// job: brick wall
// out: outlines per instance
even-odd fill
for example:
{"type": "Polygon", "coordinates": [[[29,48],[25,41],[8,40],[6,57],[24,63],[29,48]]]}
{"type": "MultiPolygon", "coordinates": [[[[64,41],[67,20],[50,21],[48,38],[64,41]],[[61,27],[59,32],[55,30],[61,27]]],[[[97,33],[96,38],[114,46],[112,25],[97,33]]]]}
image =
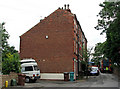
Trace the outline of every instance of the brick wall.
{"type": "MultiPolygon", "coordinates": [[[[80,33],[78,33],[78,29],[79,22],[78,24],[77,17],[75,20],[75,15],[68,11],[62,9],[58,9],[55,11],[47,17],[39,22],[38,24],[33,27],[21,36],[20,37],[20,55],[21,59],[28,58],[32,58],[36,60],[41,71],[41,73],[58,73],[69,72],[73,71],[74,66],[73,65],[73,58],[77,59],[78,49],[78,42],[77,38],[78,34],[80,34],[80,44],[82,44],[82,38],[83,36],[85,40],[85,36],[82,30],[80,26],[79,30],[80,28],[80,33]],[[44,38],[48,35],[48,39],[44,38]]],[[[86,47],[87,45],[87,41],[85,45],[86,47]]],[[[82,51],[81,54],[82,56],[82,51]]],[[[81,46],[82,48],[82,45],[81,46]]]]}
{"type": "Polygon", "coordinates": [[[56,73],[71,72],[73,68],[73,54],[74,56],[73,47],[73,38],[74,38],[73,34],[74,28],[73,17],[71,13],[70,12],[58,9],[49,16],[36,25],[31,29],[20,37],[20,55],[21,59],[24,58],[34,58],[37,62],[42,73],[56,73]],[[48,36],[48,39],[45,38],[45,36],[48,36]]]}
{"type": "Polygon", "coordinates": [[[2,75],[2,87],[6,86],[5,85],[5,81],[8,81],[8,85],[10,85],[11,81],[11,79],[16,79],[17,83],[18,81],[18,77],[17,73],[12,72],[8,75],[2,75]]]}

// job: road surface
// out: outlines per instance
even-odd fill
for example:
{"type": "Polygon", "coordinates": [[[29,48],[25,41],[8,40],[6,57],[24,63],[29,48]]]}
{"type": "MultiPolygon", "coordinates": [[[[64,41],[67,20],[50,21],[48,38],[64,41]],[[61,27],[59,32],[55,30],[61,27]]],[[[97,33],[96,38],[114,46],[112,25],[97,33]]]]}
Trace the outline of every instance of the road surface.
{"type": "MultiPolygon", "coordinates": [[[[116,86],[116,89],[118,89],[117,87],[119,86],[120,80],[118,83],[118,79],[117,76],[116,76],[113,74],[104,73],[100,73],[100,75],[98,76],[90,76],[89,79],[80,80],[72,81],[53,81],[41,80],[37,80],[36,83],[25,83],[25,87],[24,85],[22,88],[26,89],[31,88],[29,89],[34,89],[36,86],[36,89],[38,88],[39,89],[49,87],[55,87],[53,88],[58,87],[58,88],[63,87],[71,87],[76,89],[78,87],[84,87],[83,89],[86,87],[86,88],[93,89],[94,86],[94,88],[99,89],[99,88],[101,89],[103,88],[101,87],[107,87],[104,89],[115,89],[116,86]],[[95,87],[100,87],[98,88],[95,87]]],[[[18,87],[10,87],[7,89],[17,89],[21,88],[21,86],[16,86],[18,87]]]]}

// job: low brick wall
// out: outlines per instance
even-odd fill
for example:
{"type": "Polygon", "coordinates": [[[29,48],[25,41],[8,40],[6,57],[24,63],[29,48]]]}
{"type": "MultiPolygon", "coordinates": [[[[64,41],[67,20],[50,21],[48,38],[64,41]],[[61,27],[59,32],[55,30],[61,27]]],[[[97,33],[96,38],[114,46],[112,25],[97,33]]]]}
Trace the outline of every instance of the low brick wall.
{"type": "Polygon", "coordinates": [[[18,81],[18,74],[13,72],[9,72],[11,73],[8,75],[2,75],[2,87],[6,86],[5,85],[5,81],[8,81],[8,87],[10,84],[12,79],[16,79],[17,83],[18,81]]]}

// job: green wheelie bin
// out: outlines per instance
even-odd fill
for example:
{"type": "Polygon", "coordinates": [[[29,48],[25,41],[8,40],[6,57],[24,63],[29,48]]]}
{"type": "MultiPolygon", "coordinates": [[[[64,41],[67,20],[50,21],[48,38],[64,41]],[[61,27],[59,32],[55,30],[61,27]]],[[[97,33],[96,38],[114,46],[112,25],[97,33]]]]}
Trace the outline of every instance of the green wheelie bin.
{"type": "Polygon", "coordinates": [[[70,81],[74,81],[74,72],[70,72],[70,81]]]}

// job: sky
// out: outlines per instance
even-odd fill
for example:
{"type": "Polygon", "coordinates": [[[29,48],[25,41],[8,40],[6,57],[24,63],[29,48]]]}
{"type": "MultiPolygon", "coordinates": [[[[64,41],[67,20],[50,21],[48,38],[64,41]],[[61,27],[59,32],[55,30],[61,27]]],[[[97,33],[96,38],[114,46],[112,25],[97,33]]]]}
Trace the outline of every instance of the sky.
{"type": "Polygon", "coordinates": [[[20,41],[19,35],[20,36],[25,33],[25,32],[29,30],[38,23],[40,22],[40,19],[43,19],[48,16],[53,12],[59,8],[64,7],[64,4],[69,4],[72,13],[76,14],[78,21],[79,21],[83,31],[87,39],[88,43],[88,48],[90,48],[94,46],[99,42],[103,42],[106,40],[105,35],[100,35],[100,32],[102,31],[98,31],[94,28],[97,24],[98,17],[97,16],[99,12],[102,8],[98,5],[104,1],[105,0],[1,0],[0,3],[0,23],[5,22],[5,27],[10,36],[9,40],[8,41],[10,45],[11,46],[15,46],[15,49],[19,51],[20,41]]]}

